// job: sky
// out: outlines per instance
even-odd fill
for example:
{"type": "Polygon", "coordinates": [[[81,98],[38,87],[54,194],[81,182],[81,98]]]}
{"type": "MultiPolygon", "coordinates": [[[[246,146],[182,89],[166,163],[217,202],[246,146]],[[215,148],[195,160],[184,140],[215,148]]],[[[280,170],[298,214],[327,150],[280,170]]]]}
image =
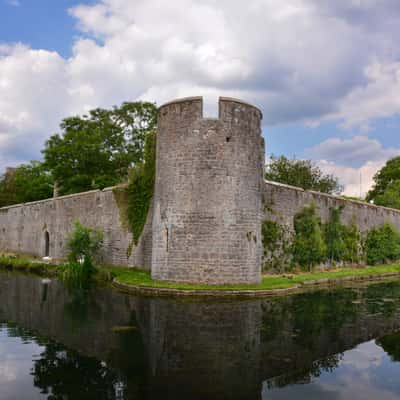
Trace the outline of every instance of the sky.
{"type": "Polygon", "coordinates": [[[371,187],[374,175],[388,159],[400,154],[400,0],[251,0],[247,2],[232,0],[0,0],[0,173],[6,167],[41,158],[41,150],[47,137],[57,132],[60,121],[67,116],[85,114],[90,108],[115,106],[125,101],[146,100],[161,104],[177,97],[204,96],[206,116],[216,116],[218,96],[234,97],[256,104],[263,112],[263,134],[266,141],[267,157],[273,154],[312,159],[326,172],[338,176],[345,189],[345,194],[356,196],[363,194],[371,187]]]}

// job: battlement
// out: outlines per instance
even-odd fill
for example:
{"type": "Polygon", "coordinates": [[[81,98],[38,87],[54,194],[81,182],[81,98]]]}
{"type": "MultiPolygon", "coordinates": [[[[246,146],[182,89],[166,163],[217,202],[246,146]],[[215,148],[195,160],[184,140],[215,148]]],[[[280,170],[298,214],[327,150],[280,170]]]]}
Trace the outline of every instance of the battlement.
{"type": "MultiPolygon", "coordinates": [[[[204,118],[203,109],[203,97],[199,96],[191,97],[181,98],[165,103],[159,107],[159,116],[165,116],[173,112],[176,115],[183,115],[192,114],[193,117],[197,119],[211,119],[209,118],[204,118]]],[[[263,117],[261,110],[257,107],[244,101],[238,99],[226,97],[219,97],[218,104],[218,119],[222,120],[226,120],[226,115],[233,110],[237,113],[242,112],[247,114],[252,113],[261,121],[263,117]]]]}

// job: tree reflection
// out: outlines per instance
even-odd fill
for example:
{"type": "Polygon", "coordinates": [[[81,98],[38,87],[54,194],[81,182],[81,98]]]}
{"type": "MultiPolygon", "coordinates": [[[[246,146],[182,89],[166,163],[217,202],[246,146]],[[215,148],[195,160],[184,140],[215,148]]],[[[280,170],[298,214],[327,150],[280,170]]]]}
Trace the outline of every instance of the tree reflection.
{"type": "Polygon", "coordinates": [[[383,348],[385,352],[389,355],[392,361],[396,361],[399,362],[400,360],[400,332],[390,335],[388,335],[382,338],[377,340],[376,343],[383,348]]]}
{"type": "Polygon", "coordinates": [[[48,395],[48,400],[60,400],[79,399],[86,400],[119,399],[123,399],[123,392],[124,384],[115,372],[109,369],[105,363],[93,358],[80,355],[76,351],[69,350],[54,342],[50,342],[46,346],[44,351],[40,354],[40,358],[34,361],[32,372],[34,379],[34,385],[41,389],[42,393],[48,395]]]}

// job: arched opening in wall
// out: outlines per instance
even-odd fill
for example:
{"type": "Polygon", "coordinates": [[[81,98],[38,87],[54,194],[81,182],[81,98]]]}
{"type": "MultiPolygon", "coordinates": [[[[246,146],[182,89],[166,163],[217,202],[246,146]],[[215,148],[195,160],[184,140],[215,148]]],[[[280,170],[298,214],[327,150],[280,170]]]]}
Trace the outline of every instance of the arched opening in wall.
{"type": "Polygon", "coordinates": [[[47,231],[45,231],[45,248],[44,255],[45,257],[49,257],[50,251],[50,241],[49,232],[47,231]]]}

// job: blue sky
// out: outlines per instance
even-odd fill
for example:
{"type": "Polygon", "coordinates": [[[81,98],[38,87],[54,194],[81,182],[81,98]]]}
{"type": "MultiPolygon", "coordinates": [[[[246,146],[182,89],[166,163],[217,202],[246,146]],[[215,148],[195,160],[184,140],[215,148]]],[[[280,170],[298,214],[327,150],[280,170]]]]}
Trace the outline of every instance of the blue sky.
{"type": "Polygon", "coordinates": [[[22,42],[34,48],[38,49],[42,48],[52,51],[56,51],[66,57],[71,56],[71,47],[74,36],[78,33],[75,28],[76,20],[68,14],[68,9],[82,3],[90,4],[90,1],[60,0],[0,0],[0,14],[1,18],[0,31],[1,42],[22,42]]]}
{"type": "Polygon", "coordinates": [[[81,114],[94,107],[107,107],[129,100],[145,99],[159,103],[181,96],[204,95],[207,110],[214,114],[218,96],[238,97],[258,105],[264,112],[263,130],[267,145],[267,155],[272,154],[312,158],[325,172],[337,175],[345,186],[345,193],[355,195],[359,193],[359,176],[363,176],[363,193],[370,187],[374,173],[391,157],[400,154],[400,43],[400,2],[396,0],[286,0],[253,0],[243,8],[243,2],[236,0],[171,0],[167,3],[163,0],[0,0],[0,169],[39,157],[44,141],[57,130],[60,120],[67,115],[81,114]]]}

